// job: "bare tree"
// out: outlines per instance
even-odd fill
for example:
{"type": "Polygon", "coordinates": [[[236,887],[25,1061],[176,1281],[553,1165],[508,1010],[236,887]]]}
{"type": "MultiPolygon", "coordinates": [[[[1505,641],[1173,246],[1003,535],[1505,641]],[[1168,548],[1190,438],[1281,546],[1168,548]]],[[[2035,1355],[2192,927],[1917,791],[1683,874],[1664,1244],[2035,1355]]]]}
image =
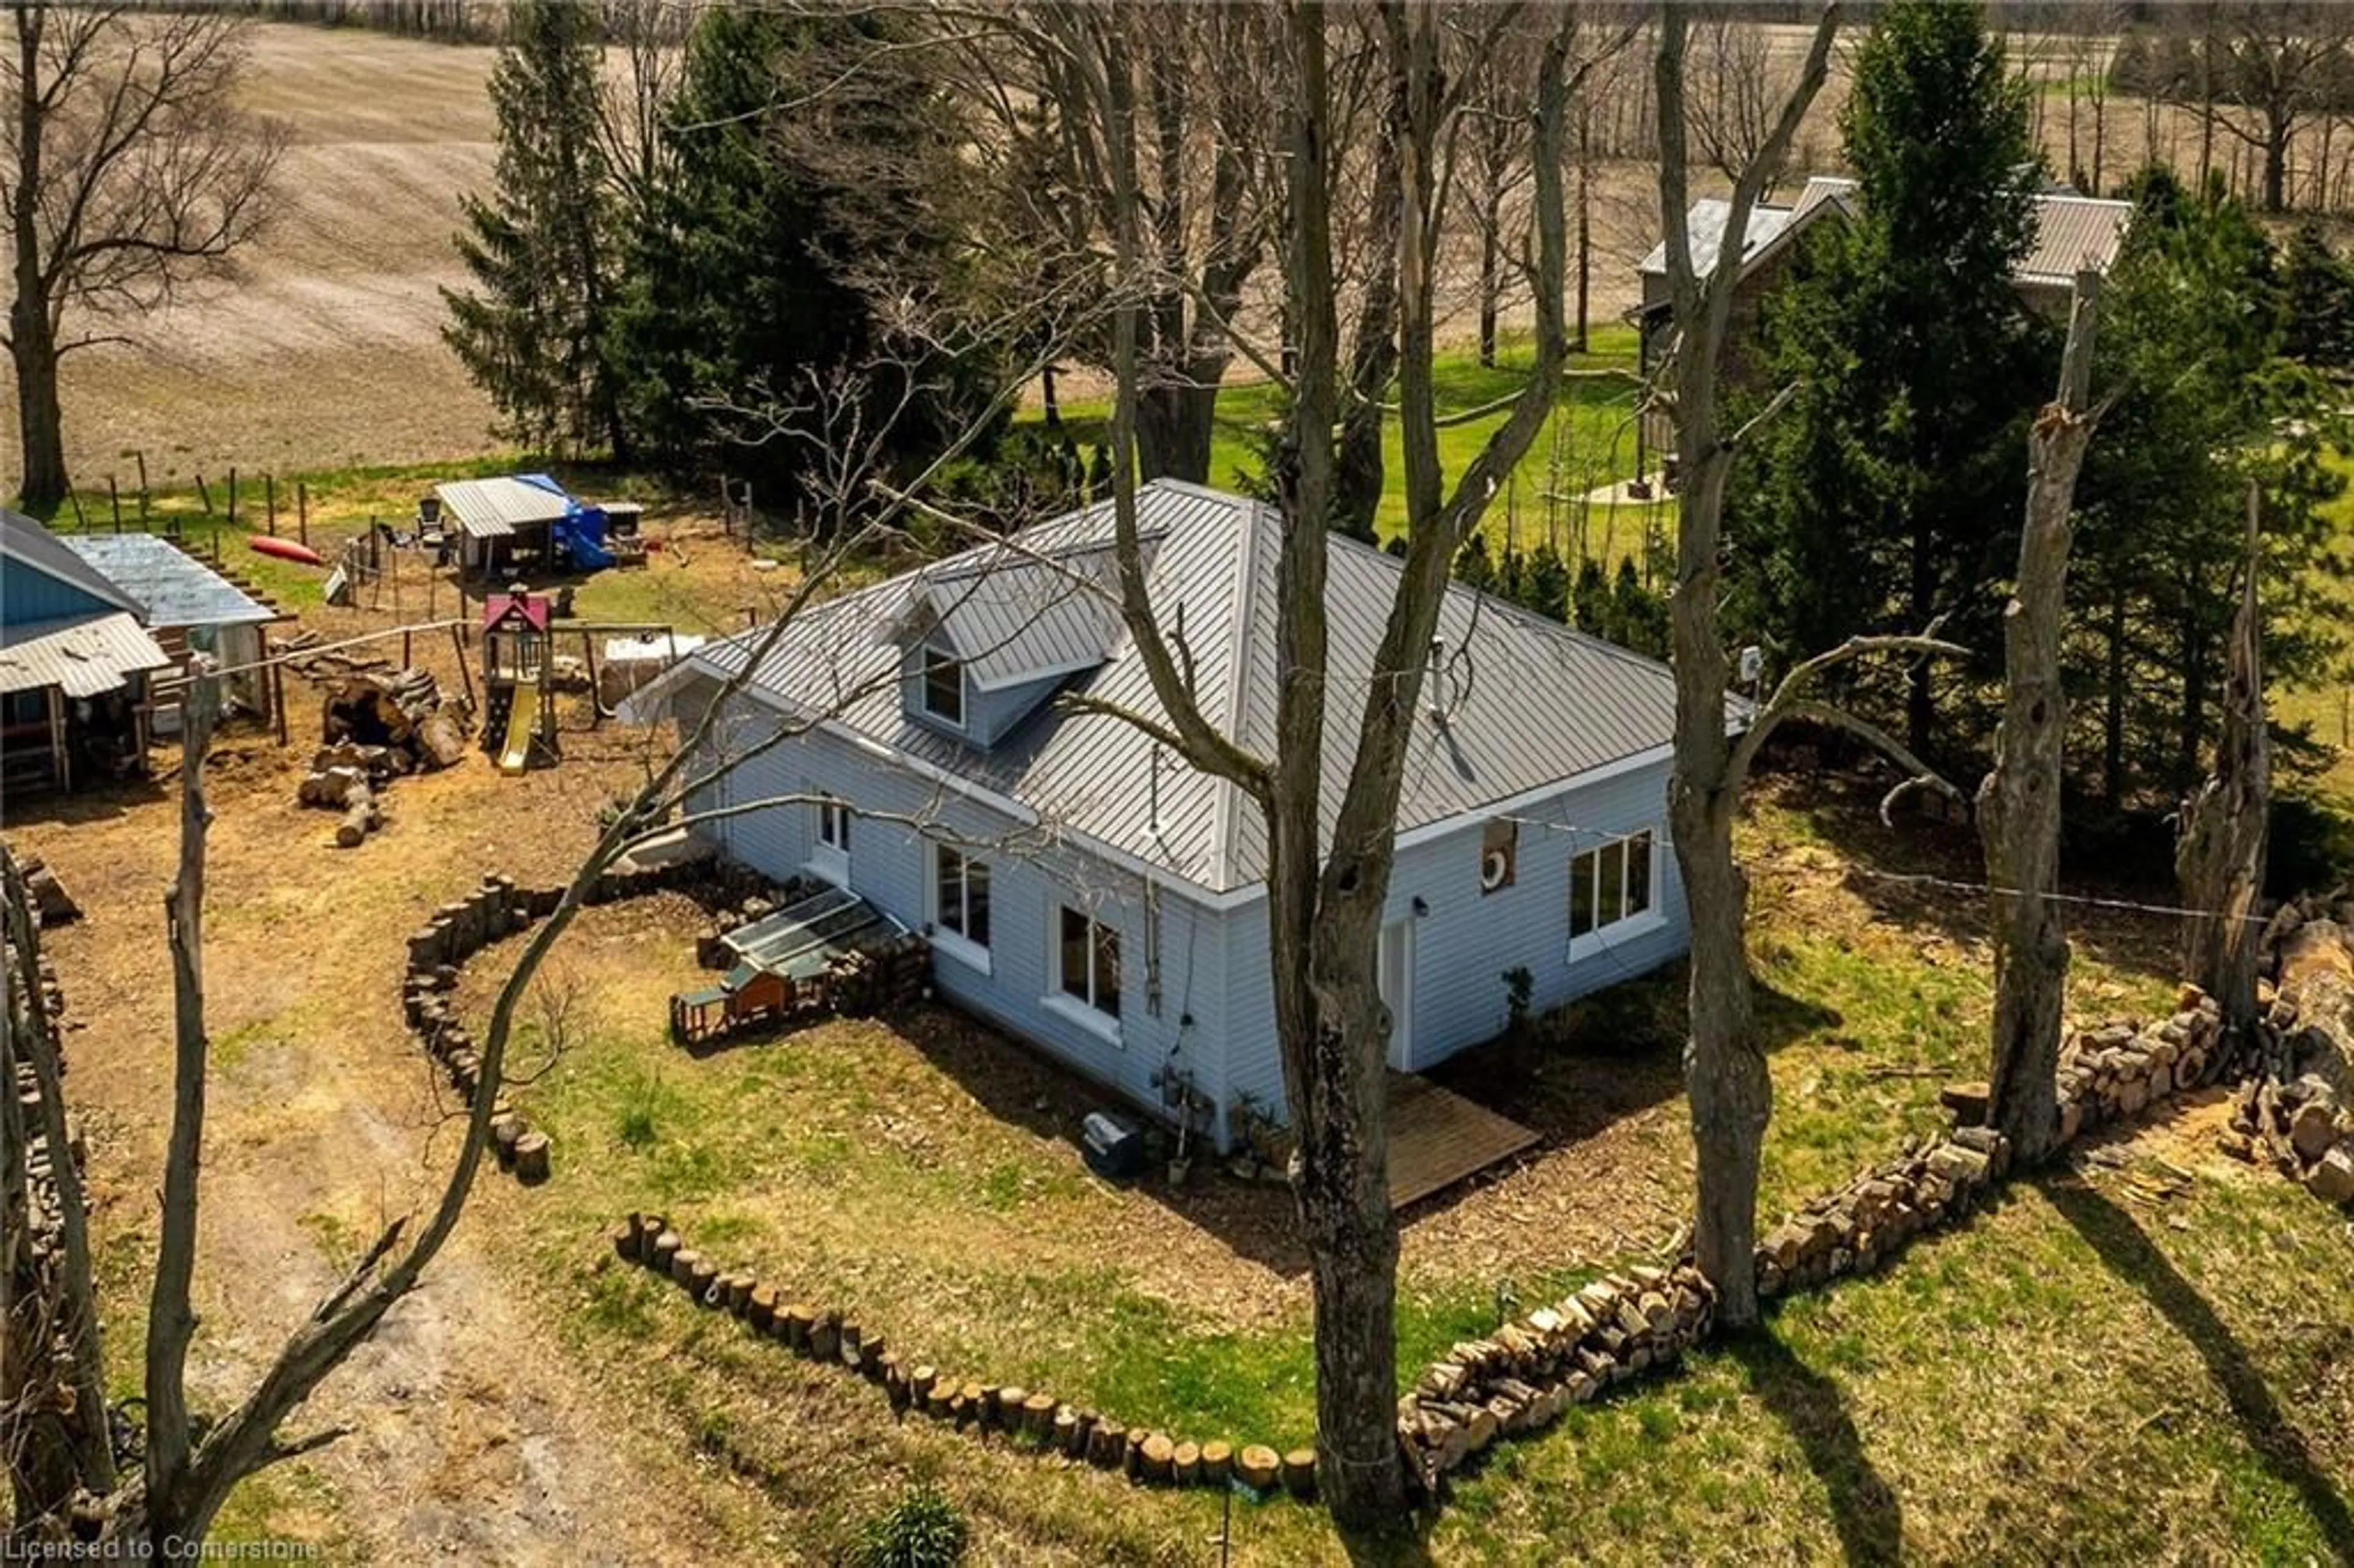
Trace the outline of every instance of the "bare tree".
{"type": "Polygon", "coordinates": [[[2275,215],[2286,209],[2290,155],[2295,140],[2313,119],[2338,106],[2354,61],[2349,61],[2349,37],[2354,37],[2354,20],[2340,6],[2271,2],[2214,8],[2197,46],[2202,96],[2202,165],[2206,157],[2206,138],[2220,128],[2261,160],[2263,210],[2275,215]]]}
{"type": "MultiPolygon", "coordinates": [[[[1772,36],[1762,24],[1711,11],[1701,23],[1692,40],[1686,86],[1691,137],[1706,164],[1728,180],[1736,180],[1766,145],[1773,133],[1780,107],[1788,98],[1795,83],[1790,64],[1778,58],[1772,36]]],[[[1766,190],[1770,191],[1781,173],[1778,168],[1768,170],[1766,190]]]]}
{"type": "Polygon", "coordinates": [[[2183,975],[2216,997],[2230,1022],[2244,1026],[2255,1018],[2255,903],[2263,884],[2270,795],[2270,755],[2261,663],[2262,621],[2258,578],[2261,567],[2260,488],[2252,479],[2248,494],[2247,547],[2242,569],[2241,599],[2231,635],[2231,667],[2214,771],[2182,808],[2177,863],[2183,916],[2183,975]]]}
{"type": "Polygon", "coordinates": [[[2057,396],[2034,422],[2029,435],[2031,473],[2015,589],[2005,614],[2005,711],[1997,736],[1995,765],[1978,792],[1978,820],[1992,899],[1996,989],[1988,1120],[2007,1136],[2018,1159],[2030,1165],[2044,1159],[2058,1143],[2057,1070],[2069,950],[2057,904],[2063,752],[2067,720],[2061,670],[2073,491],[2100,413],[2088,406],[2099,296],[2099,274],[2079,273],[2057,396]]]}
{"type": "Polygon", "coordinates": [[[283,130],[241,111],[235,101],[249,33],[246,23],[217,11],[98,5],[53,8],[38,0],[10,0],[15,42],[1,68],[6,121],[0,128],[0,206],[6,213],[14,285],[5,338],[16,377],[24,503],[37,510],[54,507],[68,493],[58,371],[62,355],[97,342],[120,341],[128,321],[167,303],[185,282],[213,271],[258,232],[269,214],[270,178],[284,143],[283,130]],[[67,324],[74,312],[94,319],[77,334],[67,324]]]}
{"type": "MultiPolygon", "coordinates": [[[[1735,1327],[1755,1320],[1755,1208],[1763,1136],[1771,1114],[1771,1083],[1755,1024],[1745,944],[1746,880],[1734,854],[1733,833],[1744,783],[1762,746],[1783,719],[1800,718],[1847,729],[1904,766],[1909,777],[1889,798],[1921,784],[1943,785],[1892,736],[1808,694],[1818,677],[1846,662],[1879,653],[1919,656],[1959,651],[1929,636],[1859,637],[1797,663],[1753,715],[1728,708],[1728,658],[1717,620],[1722,577],[1723,496],[1731,465],[1752,426],[1774,414],[1797,389],[1786,387],[1749,425],[1727,432],[1720,406],[1722,366],[1743,248],[1728,241],[1705,279],[1694,269],[1688,219],[1688,123],[1684,70],[1691,16],[1670,0],[1661,9],[1656,59],[1660,207],[1676,336],[1665,366],[1670,384],[1659,395],[1675,422],[1682,474],[1670,626],[1678,699],[1669,817],[1692,919],[1686,1073],[1699,1174],[1694,1245],[1699,1265],[1718,1288],[1720,1319],[1735,1327]]],[[[1835,2],[1822,10],[1798,79],[1764,143],[1734,179],[1724,233],[1744,234],[1760,194],[1824,80],[1840,16],[1835,2]]]]}

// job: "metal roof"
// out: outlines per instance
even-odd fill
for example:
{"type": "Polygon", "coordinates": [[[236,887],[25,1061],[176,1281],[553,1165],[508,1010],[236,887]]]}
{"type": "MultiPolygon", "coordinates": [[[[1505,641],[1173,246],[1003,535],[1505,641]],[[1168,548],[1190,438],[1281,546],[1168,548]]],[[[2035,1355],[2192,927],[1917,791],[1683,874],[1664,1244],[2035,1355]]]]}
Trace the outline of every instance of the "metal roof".
{"type": "Polygon", "coordinates": [[[93,697],[121,687],[129,674],[167,667],[173,662],[130,613],[116,611],[84,617],[69,617],[0,627],[0,694],[57,686],[70,697],[93,697]]]}
{"type": "Polygon", "coordinates": [[[511,536],[518,526],[546,526],[566,518],[572,502],[563,492],[516,475],[491,478],[448,482],[438,484],[434,490],[447,514],[455,517],[464,534],[473,537],[511,536]]]}
{"type": "MultiPolygon", "coordinates": [[[[2135,209],[2130,202],[2088,197],[2064,191],[2043,191],[2032,196],[2036,225],[2031,248],[2013,270],[2014,282],[2067,285],[2081,266],[2106,274],[2118,257],[2135,209]]],[[[1789,207],[1760,206],[1753,210],[1749,236],[1744,249],[1744,267],[1756,264],[1784,238],[1794,238],[1823,212],[1850,213],[1860,186],[1853,178],[1814,175],[1789,207]]],[[[1695,271],[1704,277],[1716,262],[1730,205],[1714,197],[1694,202],[1688,217],[1695,271]]],[[[1646,275],[1666,275],[1664,240],[1643,260],[1638,270],[1646,275]]]]}
{"type": "Polygon", "coordinates": [[[134,615],[143,615],[147,607],[98,571],[34,518],[0,506],[0,556],[64,583],[105,603],[134,615]]]}
{"type": "MultiPolygon", "coordinates": [[[[1267,847],[1259,810],[1231,784],[1195,770],[1122,717],[1044,704],[987,750],[972,747],[908,717],[901,699],[903,633],[910,614],[942,577],[1004,559],[1003,546],[987,546],[926,571],[906,574],[807,609],[780,633],[755,675],[757,688],[790,711],[825,715],[891,755],[949,773],[1020,802],[1073,839],[1110,847],[1211,892],[1228,892],[1263,881],[1267,847]]],[[[1441,666],[1415,717],[1396,825],[1403,832],[1488,807],[1665,745],[1671,734],[1675,692],[1668,667],[1456,584],[1440,610],[1441,666]]],[[[1181,619],[1195,690],[1207,720],[1248,749],[1272,755],[1279,670],[1276,567],[1285,523],[1273,507],[1193,485],[1161,480],[1138,492],[1140,532],[1158,536],[1145,585],[1159,620],[1172,636],[1181,619]]],[[[1373,662],[1403,567],[1394,556],[1335,535],[1330,549],[1327,588],[1331,679],[1323,799],[1329,832],[1346,783],[1373,662]]],[[[1075,677],[1071,690],[1165,724],[1165,715],[1122,627],[1099,662],[1075,677]]],[[[1015,535],[1020,553],[1055,561],[1104,554],[1115,524],[1108,501],[1015,535]]],[[[733,674],[766,632],[758,630],[708,645],[672,672],[733,674]]],[[[746,714],[748,740],[764,722],[746,714]]]]}
{"type": "MultiPolygon", "coordinates": [[[[1692,203],[1686,220],[1695,274],[1704,278],[1715,268],[1731,213],[1731,203],[1721,198],[1706,197],[1692,203]]],[[[1753,207],[1743,251],[1744,264],[1754,260],[1758,250],[1776,238],[1793,216],[1790,208],[1759,206],[1753,207]]],[[[1666,243],[1664,239],[1638,264],[1640,273],[1664,277],[1667,271],[1666,243]]]]}
{"type": "Polygon", "coordinates": [[[920,574],[908,630],[912,635],[942,639],[960,660],[973,686],[985,692],[1087,669],[1104,662],[1124,629],[1117,605],[1117,563],[1108,539],[1044,559],[1016,546],[986,550],[920,574]]]}
{"type": "Polygon", "coordinates": [[[59,541],[115,586],[145,606],[144,623],[151,627],[181,628],[269,622],[280,618],[279,612],[255,600],[225,577],[171,542],[148,534],[68,535],[59,541]]]}

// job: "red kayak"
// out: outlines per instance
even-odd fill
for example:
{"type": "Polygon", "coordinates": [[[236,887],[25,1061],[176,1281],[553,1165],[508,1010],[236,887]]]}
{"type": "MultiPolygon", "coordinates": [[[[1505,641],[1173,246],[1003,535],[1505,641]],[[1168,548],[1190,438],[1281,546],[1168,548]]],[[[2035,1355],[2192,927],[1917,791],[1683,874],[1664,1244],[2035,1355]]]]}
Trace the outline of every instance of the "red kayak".
{"type": "Polygon", "coordinates": [[[297,542],[270,535],[249,536],[249,545],[257,552],[290,561],[314,566],[323,565],[323,559],[317,552],[297,542]]]}

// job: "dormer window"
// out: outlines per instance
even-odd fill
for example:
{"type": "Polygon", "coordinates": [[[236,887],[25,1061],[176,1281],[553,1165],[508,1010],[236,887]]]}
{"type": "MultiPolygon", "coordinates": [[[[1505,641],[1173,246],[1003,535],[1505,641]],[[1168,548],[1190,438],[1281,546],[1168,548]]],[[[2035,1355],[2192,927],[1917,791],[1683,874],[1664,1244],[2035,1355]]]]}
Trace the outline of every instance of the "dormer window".
{"type": "Polygon", "coordinates": [[[942,723],[961,728],[965,720],[965,674],[962,663],[949,651],[928,643],[922,650],[918,699],[923,714],[942,723]]]}

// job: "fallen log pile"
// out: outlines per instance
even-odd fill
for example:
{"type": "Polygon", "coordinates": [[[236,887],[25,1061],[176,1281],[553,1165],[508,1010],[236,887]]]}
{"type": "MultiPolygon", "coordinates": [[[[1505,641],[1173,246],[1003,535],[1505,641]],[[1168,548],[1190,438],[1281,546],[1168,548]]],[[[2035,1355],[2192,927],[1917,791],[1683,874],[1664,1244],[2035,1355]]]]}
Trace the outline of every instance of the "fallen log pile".
{"type": "Polygon", "coordinates": [[[430,671],[413,669],[386,673],[355,670],[334,680],[322,705],[323,744],[313,756],[311,769],[297,788],[299,803],[343,810],[334,841],[339,848],[355,848],[384,822],[378,794],[396,777],[452,766],[465,756],[472,720],[463,700],[445,700],[430,671]]]}
{"type": "Polygon", "coordinates": [[[883,1333],[844,1311],[800,1300],[746,1268],[727,1269],[692,1246],[661,1215],[635,1213],[613,1229],[610,1240],[618,1255],[684,1287],[697,1305],[735,1317],[758,1337],[775,1340],[809,1361],[838,1366],[880,1388],[896,1413],[923,1414],[976,1436],[995,1433],[1040,1453],[1122,1474],[1145,1485],[1224,1488],[1235,1481],[1265,1494],[1278,1488],[1304,1500],[1315,1496],[1315,1455],[1311,1446],[1279,1452],[1268,1445],[1192,1440],[1123,1424],[1104,1414],[1021,1385],[962,1378],[895,1350],[883,1333]]]}
{"type": "Polygon", "coordinates": [[[39,855],[24,853],[15,858],[26,885],[37,923],[42,929],[70,923],[82,918],[82,911],[39,855]]]}
{"type": "Polygon", "coordinates": [[[2316,1073],[2285,1083],[2267,1077],[2248,1080],[2234,1103],[2230,1127],[2219,1140],[2225,1151],[2254,1163],[2261,1152],[2285,1178],[2297,1182],[2325,1202],[2354,1208],[2354,1108],[2341,1104],[2331,1084],[2316,1073]]]}

